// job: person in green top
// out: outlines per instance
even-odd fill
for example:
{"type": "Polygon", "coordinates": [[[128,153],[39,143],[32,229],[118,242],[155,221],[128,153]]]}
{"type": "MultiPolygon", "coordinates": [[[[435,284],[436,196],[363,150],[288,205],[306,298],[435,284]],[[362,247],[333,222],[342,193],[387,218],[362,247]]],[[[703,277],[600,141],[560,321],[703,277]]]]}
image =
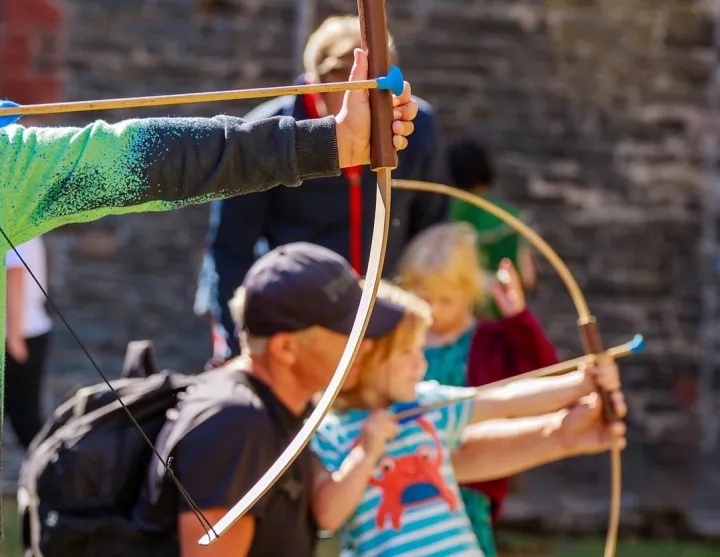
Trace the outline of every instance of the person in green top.
{"type": "MultiPolygon", "coordinates": [[[[525,291],[532,291],[536,285],[536,269],[530,247],[521,236],[502,220],[475,206],[458,199],[452,199],[449,205],[449,217],[452,222],[467,222],[476,229],[481,263],[488,274],[494,274],[504,259],[509,259],[520,274],[525,291]]],[[[495,185],[495,172],[493,163],[486,149],[474,139],[464,138],[451,145],[448,151],[448,159],[453,185],[458,188],[486,198],[518,218],[521,216],[519,209],[499,199],[491,192],[495,185]]],[[[501,317],[495,304],[491,302],[485,310],[495,317],[501,317]]]]}
{"type": "MultiPolygon", "coordinates": [[[[290,117],[274,117],[251,123],[229,116],[209,118],[148,118],[123,121],[112,125],[100,120],[83,128],[67,127],[24,127],[3,119],[0,125],[0,268],[4,270],[7,252],[51,230],[67,224],[93,221],[109,215],[177,209],[189,205],[263,190],[280,185],[298,186],[305,180],[339,175],[342,168],[368,164],[370,159],[370,109],[366,90],[346,93],[341,110],[337,115],[313,120],[297,121],[290,117]]],[[[394,97],[393,141],[397,150],[405,149],[419,105],[411,97],[410,85],[406,83],[402,95],[394,97]]],[[[368,73],[367,55],[357,48],[350,80],[366,80],[368,73]]],[[[5,272],[0,275],[0,314],[5,315],[5,272]]],[[[0,367],[0,433],[2,428],[4,388],[4,369],[0,367]]],[[[0,320],[0,337],[5,339],[5,318],[0,320]]],[[[0,366],[4,363],[5,341],[0,346],[0,366]]]]}

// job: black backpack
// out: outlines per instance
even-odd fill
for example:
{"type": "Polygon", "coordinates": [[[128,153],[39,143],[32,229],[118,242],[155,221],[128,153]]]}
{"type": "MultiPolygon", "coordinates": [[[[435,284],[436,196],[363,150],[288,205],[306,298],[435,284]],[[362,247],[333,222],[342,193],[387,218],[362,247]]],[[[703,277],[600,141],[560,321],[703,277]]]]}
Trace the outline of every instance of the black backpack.
{"type": "MultiPolygon", "coordinates": [[[[108,387],[104,383],[81,389],[57,409],[30,446],[21,469],[18,491],[18,504],[26,557],[161,557],[177,555],[176,541],[139,532],[133,527],[132,512],[146,477],[152,451],[108,387]]],[[[110,382],[153,444],[166,420],[166,413],[176,406],[182,393],[202,376],[190,376],[168,371],[157,372],[152,361],[152,346],[145,343],[130,343],[122,378],[110,382]]]]}

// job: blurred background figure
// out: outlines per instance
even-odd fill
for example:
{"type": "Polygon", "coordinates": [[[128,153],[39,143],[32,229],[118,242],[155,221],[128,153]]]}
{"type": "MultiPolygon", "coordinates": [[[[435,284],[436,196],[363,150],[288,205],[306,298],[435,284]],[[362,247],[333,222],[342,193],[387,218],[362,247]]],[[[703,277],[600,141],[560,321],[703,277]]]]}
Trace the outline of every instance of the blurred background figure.
{"type": "MultiPolygon", "coordinates": [[[[475,228],[482,266],[492,274],[499,268],[503,259],[509,259],[513,266],[518,269],[524,290],[529,293],[536,287],[537,279],[536,270],[531,248],[518,233],[500,219],[478,207],[457,199],[451,199],[449,211],[451,220],[455,222],[467,222],[475,228]]],[[[495,192],[495,169],[490,155],[482,144],[471,138],[464,138],[452,144],[449,149],[448,156],[453,185],[463,190],[488,199],[518,218],[522,218],[520,209],[498,198],[495,192]]],[[[493,317],[501,317],[501,313],[494,300],[488,298],[487,312],[493,317]]]]}
{"type": "MultiPolygon", "coordinates": [[[[242,196],[213,203],[206,249],[195,301],[195,313],[211,318],[214,357],[210,365],[217,365],[231,355],[237,355],[239,348],[227,303],[250,266],[265,250],[296,241],[305,241],[323,246],[345,257],[362,276],[368,261],[374,214],[376,178],[370,166],[346,169],[339,177],[312,180],[301,188],[279,188],[251,196],[242,196]]],[[[347,80],[353,62],[353,50],[361,46],[359,18],[355,16],[334,16],[325,20],[309,38],[304,53],[305,72],[294,83],[334,82],[347,80]]],[[[405,245],[418,232],[447,218],[447,202],[444,197],[414,191],[397,191],[393,194],[391,231],[385,265],[385,273],[391,273],[405,245]]],[[[440,131],[431,106],[419,98],[420,112],[414,121],[415,130],[407,149],[399,153],[399,166],[392,176],[399,178],[441,182],[446,182],[446,168],[440,131]]],[[[303,119],[321,117],[340,109],[344,92],[319,95],[288,96],[264,102],[245,117],[249,120],[283,115],[303,119]]],[[[397,63],[397,54],[391,39],[391,57],[397,63]]]]}
{"type": "Polygon", "coordinates": [[[48,287],[47,257],[43,238],[38,237],[9,251],[6,260],[7,278],[7,327],[5,375],[7,396],[5,403],[6,414],[21,444],[26,448],[42,426],[43,421],[40,398],[44,367],[47,355],[53,322],[46,311],[44,294],[28,271],[23,263],[27,264],[46,292],[48,287]]]}

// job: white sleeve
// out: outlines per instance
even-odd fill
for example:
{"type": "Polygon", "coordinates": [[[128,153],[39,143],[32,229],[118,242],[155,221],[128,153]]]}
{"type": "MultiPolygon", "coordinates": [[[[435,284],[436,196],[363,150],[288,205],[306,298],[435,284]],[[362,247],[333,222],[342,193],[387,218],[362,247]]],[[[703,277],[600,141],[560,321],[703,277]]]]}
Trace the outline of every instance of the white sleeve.
{"type": "MultiPolygon", "coordinates": [[[[24,267],[20,258],[17,254],[16,251],[11,248],[7,253],[6,260],[6,269],[22,268],[24,267]]],[[[16,247],[17,252],[19,253],[23,260],[27,262],[28,254],[27,243],[16,247]]]]}

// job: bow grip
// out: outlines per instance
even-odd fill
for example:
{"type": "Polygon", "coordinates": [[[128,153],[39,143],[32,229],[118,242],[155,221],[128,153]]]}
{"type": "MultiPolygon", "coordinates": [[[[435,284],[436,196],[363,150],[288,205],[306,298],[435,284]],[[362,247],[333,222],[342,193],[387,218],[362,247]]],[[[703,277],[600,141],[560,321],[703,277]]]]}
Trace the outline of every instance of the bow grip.
{"type": "MultiPolygon", "coordinates": [[[[388,75],[391,65],[388,36],[385,0],[358,0],[358,8],[361,30],[361,47],[368,53],[369,69],[368,79],[374,79],[388,75]]],[[[393,114],[392,93],[388,90],[373,89],[369,91],[369,97],[371,116],[371,167],[374,172],[383,169],[396,169],[398,162],[398,155],[393,143],[393,137],[392,124],[394,120],[393,114]]]]}
{"type": "MultiPolygon", "coordinates": [[[[583,345],[586,354],[591,354],[602,355],[605,351],[599,332],[595,316],[590,316],[587,322],[580,322],[579,327],[583,345]]],[[[600,388],[600,395],[602,400],[603,410],[603,415],[606,423],[611,423],[618,420],[614,407],[608,393],[604,390],[600,388]]]]}

